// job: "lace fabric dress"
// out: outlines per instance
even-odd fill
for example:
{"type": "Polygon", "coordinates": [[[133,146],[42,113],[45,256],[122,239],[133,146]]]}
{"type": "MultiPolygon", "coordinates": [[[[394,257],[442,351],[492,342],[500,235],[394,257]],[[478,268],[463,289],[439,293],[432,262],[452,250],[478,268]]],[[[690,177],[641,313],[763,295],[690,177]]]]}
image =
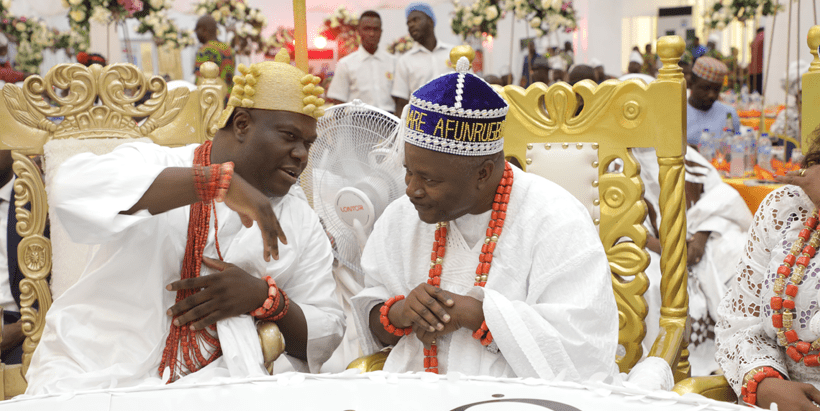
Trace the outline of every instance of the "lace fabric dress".
{"type": "MultiPolygon", "coordinates": [[[[791,360],[777,343],[776,329],[772,326],[770,300],[774,294],[773,287],[777,269],[782,263],[799,234],[807,217],[815,208],[811,200],[798,186],[784,186],[770,193],[758,209],[748,236],[748,240],[729,290],[722,300],[718,310],[718,320],[715,328],[717,349],[717,360],[731,386],[739,396],[744,375],[752,369],[761,366],[770,366],[792,380],[810,383],[820,388],[820,368],[811,368],[791,360]]],[[[813,321],[817,324],[811,328],[812,319],[817,314],[820,297],[820,258],[813,258],[807,267],[805,276],[795,299],[796,307],[793,327],[802,341],[812,342],[820,336],[820,316],[813,321]]]]}

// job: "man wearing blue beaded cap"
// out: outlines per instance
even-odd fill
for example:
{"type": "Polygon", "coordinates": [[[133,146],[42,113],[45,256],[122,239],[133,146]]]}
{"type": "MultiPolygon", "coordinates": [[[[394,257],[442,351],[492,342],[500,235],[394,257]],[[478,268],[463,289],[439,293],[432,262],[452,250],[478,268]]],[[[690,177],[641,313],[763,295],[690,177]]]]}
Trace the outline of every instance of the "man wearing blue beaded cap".
{"type": "Polygon", "coordinates": [[[386,345],[395,345],[383,368],[388,371],[460,372],[469,375],[552,378],[561,373],[572,380],[585,380],[597,372],[616,373],[617,313],[606,256],[587,211],[573,196],[555,184],[509,165],[504,159],[503,138],[507,104],[488,83],[468,72],[470,48],[461,45],[450,53],[458,71],[438,77],[415,91],[402,117],[407,195],[391,203],[377,222],[362,255],[366,289],[353,298],[355,319],[365,354],[374,353],[386,345]]]}

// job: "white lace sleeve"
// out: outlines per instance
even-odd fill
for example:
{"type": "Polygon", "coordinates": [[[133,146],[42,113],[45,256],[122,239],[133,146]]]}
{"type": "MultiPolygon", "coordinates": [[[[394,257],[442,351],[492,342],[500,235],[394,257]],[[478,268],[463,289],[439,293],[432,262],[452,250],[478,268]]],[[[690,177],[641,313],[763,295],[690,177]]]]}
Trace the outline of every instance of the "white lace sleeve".
{"type": "Polygon", "coordinates": [[[777,344],[770,318],[771,314],[769,303],[774,272],[770,267],[777,267],[783,258],[781,249],[793,226],[802,224],[805,214],[800,197],[805,195],[795,187],[787,186],[770,192],[755,214],[753,224],[749,232],[746,246],[736,270],[736,275],[730,282],[730,289],[723,298],[718,309],[718,321],[715,328],[717,349],[716,358],[732,388],[740,395],[743,376],[752,369],[761,366],[772,366],[784,375],[788,375],[784,352],[777,344]]]}

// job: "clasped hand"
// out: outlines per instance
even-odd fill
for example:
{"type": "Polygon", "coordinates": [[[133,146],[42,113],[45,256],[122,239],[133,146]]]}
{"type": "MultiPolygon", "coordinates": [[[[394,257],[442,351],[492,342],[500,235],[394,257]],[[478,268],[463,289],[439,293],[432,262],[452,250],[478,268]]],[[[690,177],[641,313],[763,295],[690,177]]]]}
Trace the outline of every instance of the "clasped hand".
{"type": "Polygon", "coordinates": [[[265,281],[251,275],[235,265],[222,261],[204,257],[203,264],[219,271],[212,274],[173,282],[166,287],[168,291],[176,291],[186,289],[194,289],[200,291],[178,302],[167,311],[168,316],[179,316],[174,319],[174,325],[179,326],[194,322],[189,326],[193,330],[200,330],[223,319],[247,313],[261,306],[267,297],[268,286],[265,281]]]}
{"type": "Polygon", "coordinates": [[[422,283],[411,291],[404,299],[394,304],[388,314],[391,323],[400,328],[412,327],[418,338],[428,347],[437,337],[451,333],[463,327],[467,327],[471,330],[479,328],[484,319],[482,303],[474,298],[449,292],[429,284],[422,283]]]}

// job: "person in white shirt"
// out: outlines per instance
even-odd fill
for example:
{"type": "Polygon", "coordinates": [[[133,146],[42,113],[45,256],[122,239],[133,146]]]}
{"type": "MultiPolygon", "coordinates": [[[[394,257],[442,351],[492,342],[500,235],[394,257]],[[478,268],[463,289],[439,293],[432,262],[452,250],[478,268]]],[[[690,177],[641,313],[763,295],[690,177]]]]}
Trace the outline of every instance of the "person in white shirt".
{"type": "Polygon", "coordinates": [[[342,339],[345,326],[331,271],[333,261],[330,242],[296,182],[307,163],[308,149],[316,138],[316,118],[322,115],[319,80],[290,65],[286,50],[278,54],[275,61],[239,67],[232,93],[218,123],[219,129],[212,141],[172,149],[142,142],[128,143],[101,157],[86,152],[70,158],[57,169],[49,199],[56,215],[74,242],[99,245],[78,282],[58,298],[47,313],[45,328],[26,375],[28,395],[164,384],[193,384],[218,378],[244,378],[267,375],[255,321],[277,323],[287,346],[286,357],[299,372],[317,372],[342,339]]]}
{"type": "Polygon", "coordinates": [[[391,97],[396,60],[394,56],[378,48],[382,32],[382,24],[380,16],[377,12],[369,10],[362,13],[357,30],[361,38],[362,43],[358,50],[343,58],[339,61],[327,94],[328,98],[333,101],[343,103],[358,99],[365,103],[392,113],[395,111],[395,103],[391,97]]]}
{"type": "Polygon", "coordinates": [[[430,5],[419,2],[409,4],[405,11],[409,33],[415,42],[412,48],[398,59],[393,83],[392,94],[396,106],[395,110],[396,116],[401,116],[403,109],[407,104],[412,92],[435,78],[452,70],[449,64],[451,45],[437,41],[434,30],[437,21],[430,5]]]}
{"type": "Polygon", "coordinates": [[[364,354],[371,354],[390,344],[394,346],[383,367],[390,372],[424,371],[438,373],[550,379],[561,374],[567,379],[584,381],[597,373],[614,374],[618,332],[618,316],[607,257],[589,216],[582,204],[563,188],[539,176],[524,172],[504,161],[502,132],[509,106],[485,81],[470,73],[466,56],[456,61],[457,72],[440,76],[413,93],[398,142],[404,150],[406,195],[392,202],[378,219],[364,249],[361,260],[366,287],[352,299],[358,333],[364,354]]]}

